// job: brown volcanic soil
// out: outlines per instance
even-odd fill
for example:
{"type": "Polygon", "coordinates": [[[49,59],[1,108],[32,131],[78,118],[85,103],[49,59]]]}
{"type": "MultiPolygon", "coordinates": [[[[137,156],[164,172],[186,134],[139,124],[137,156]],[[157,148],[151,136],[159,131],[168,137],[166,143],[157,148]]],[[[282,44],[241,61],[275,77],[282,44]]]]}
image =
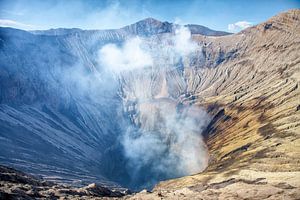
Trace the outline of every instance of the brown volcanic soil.
{"type": "Polygon", "coordinates": [[[177,179],[165,181],[158,184],[151,193],[144,191],[128,198],[133,199],[281,199],[300,199],[300,47],[300,9],[295,9],[278,15],[263,23],[245,30],[237,34],[219,37],[210,37],[199,35],[193,36],[196,41],[206,46],[202,52],[198,52],[206,59],[200,63],[203,67],[199,68],[199,63],[196,62],[195,67],[185,71],[189,84],[189,90],[196,95],[196,104],[206,107],[214,117],[205,134],[210,154],[210,163],[208,168],[202,173],[177,179]]]}

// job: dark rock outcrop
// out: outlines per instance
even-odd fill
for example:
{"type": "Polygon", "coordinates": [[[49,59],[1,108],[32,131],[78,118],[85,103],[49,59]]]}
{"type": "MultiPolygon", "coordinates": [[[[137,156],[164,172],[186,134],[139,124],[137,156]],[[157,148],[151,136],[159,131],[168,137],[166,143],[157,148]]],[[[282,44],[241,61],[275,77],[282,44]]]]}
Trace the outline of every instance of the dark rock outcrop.
{"type": "Polygon", "coordinates": [[[63,185],[52,183],[54,182],[44,181],[43,179],[32,176],[8,167],[2,166],[0,164],[0,199],[34,199],[38,198],[45,199],[59,199],[57,198],[72,199],[76,198],[85,199],[91,199],[105,197],[121,197],[130,194],[130,190],[123,188],[110,188],[110,187],[94,183],[84,187],[72,187],[68,185],[63,185]]]}

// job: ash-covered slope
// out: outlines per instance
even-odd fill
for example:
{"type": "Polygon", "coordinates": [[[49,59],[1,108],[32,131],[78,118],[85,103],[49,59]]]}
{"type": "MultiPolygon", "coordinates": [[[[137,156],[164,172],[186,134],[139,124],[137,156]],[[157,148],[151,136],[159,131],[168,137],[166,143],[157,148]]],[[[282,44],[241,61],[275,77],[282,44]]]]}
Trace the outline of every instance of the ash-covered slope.
{"type": "Polygon", "coordinates": [[[1,62],[0,85],[0,104],[1,163],[15,166],[26,171],[48,176],[52,179],[62,179],[66,181],[105,179],[102,175],[113,176],[118,174],[117,170],[112,173],[113,165],[107,163],[115,163],[114,159],[118,160],[118,149],[114,146],[119,132],[119,124],[114,120],[117,110],[118,100],[108,87],[100,87],[95,94],[93,88],[102,84],[100,80],[91,84],[88,80],[96,75],[97,71],[93,62],[93,55],[89,53],[88,46],[75,36],[65,37],[34,35],[24,31],[6,28],[1,28],[1,43],[0,58],[1,62]],[[116,151],[114,158],[110,155],[112,151],[116,151]]]}

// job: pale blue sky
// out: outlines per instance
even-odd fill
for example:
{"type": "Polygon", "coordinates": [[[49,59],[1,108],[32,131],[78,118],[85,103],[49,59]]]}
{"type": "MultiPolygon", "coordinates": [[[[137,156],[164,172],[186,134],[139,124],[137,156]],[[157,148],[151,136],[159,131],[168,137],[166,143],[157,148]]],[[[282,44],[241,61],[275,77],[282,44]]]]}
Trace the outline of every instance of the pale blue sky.
{"type": "Polygon", "coordinates": [[[23,29],[46,29],[63,27],[65,28],[99,29],[118,28],[127,25],[148,17],[152,17],[162,21],[167,21],[172,22],[177,21],[183,24],[200,24],[216,30],[231,31],[235,32],[244,27],[262,22],[266,20],[270,17],[280,12],[293,8],[300,8],[300,0],[0,0],[0,26],[10,26],[23,29]]]}

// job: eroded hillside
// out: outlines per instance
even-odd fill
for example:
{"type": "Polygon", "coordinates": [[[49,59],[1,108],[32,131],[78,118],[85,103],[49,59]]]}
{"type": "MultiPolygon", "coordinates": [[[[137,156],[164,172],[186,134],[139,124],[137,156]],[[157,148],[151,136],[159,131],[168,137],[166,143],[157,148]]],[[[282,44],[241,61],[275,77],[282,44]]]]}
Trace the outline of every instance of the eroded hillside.
{"type": "Polygon", "coordinates": [[[300,30],[300,10],[292,10],[274,17],[266,22],[247,29],[237,34],[220,37],[210,37],[198,35],[194,35],[194,39],[205,46],[199,57],[206,58],[199,64],[205,67],[197,67],[187,70],[186,75],[189,83],[188,87],[193,97],[191,101],[200,106],[205,106],[213,118],[205,133],[210,159],[208,168],[202,173],[177,179],[162,182],[156,186],[153,193],[142,192],[133,197],[147,199],[159,198],[174,199],[219,199],[276,199],[280,198],[289,199],[299,199],[300,175],[300,142],[299,138],[300,128],[300,30]]]}

